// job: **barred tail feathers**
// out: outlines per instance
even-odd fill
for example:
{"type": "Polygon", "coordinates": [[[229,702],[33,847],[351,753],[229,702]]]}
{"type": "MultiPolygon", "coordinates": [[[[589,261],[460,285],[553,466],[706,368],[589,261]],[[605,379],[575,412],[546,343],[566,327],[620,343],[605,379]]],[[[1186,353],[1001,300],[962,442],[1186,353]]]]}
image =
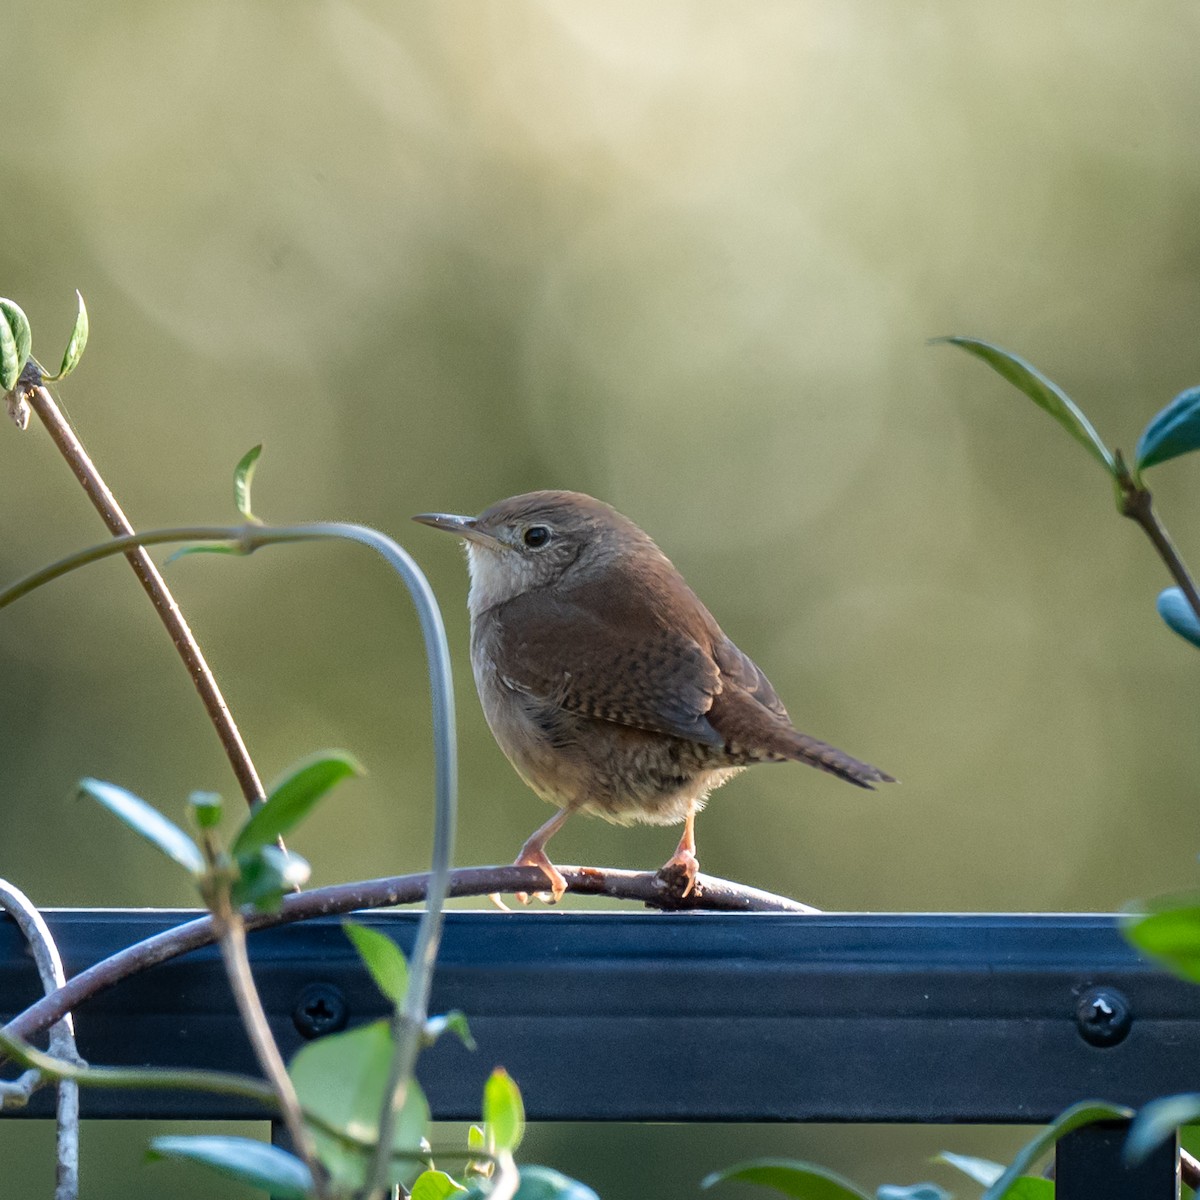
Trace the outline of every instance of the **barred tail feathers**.
{"type": "Polygon", "coordinates": [[[897,782],[894,778],[880,769],[856,759],[837,748],[815,738],[793,731],[790,752],[786,756],[832,774],[859,787],[873,789],[875,784],[897,782]]]}

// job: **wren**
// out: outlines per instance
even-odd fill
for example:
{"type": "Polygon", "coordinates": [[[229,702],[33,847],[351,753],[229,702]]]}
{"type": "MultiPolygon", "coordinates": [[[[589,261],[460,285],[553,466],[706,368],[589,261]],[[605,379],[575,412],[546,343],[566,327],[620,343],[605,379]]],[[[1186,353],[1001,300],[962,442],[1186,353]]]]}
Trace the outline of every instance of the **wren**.
{"type": "Polygon", "coordinates": [[[617,824],[684,824],[680,845],[660,873],[690,893],[698,870],[693,822],[710,792],[749,765],[765,762],[801,761],[863,788],[894,780],[888,774],[794,728],[784,706],[761,669],[731,641],[666,556],[643,530],[611,507],[582,493],[537,491],[501,500],[476,517],[424,513],[412,519],[463,538],[468,553],[472,668],[487,722],[501,749],[532,791],[561,809],[526,841],[515,863],[541,868],[557,902],[567,882],[546,856],[545,845],[572,812],[592,813],[617,824]]]}

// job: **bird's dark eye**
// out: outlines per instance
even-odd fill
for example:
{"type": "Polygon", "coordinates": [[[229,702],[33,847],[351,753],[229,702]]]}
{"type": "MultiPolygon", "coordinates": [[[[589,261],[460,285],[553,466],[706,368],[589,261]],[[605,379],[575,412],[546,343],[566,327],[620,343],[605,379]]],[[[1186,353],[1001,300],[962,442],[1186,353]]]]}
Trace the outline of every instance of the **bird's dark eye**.
{"type": "Polygon", "coordinates": [[[543,525],[535,525],[528,528],[523,535],[524,544],[531,549],[536,549],[545,545],[550,539],[550,529],[543,525]]]}

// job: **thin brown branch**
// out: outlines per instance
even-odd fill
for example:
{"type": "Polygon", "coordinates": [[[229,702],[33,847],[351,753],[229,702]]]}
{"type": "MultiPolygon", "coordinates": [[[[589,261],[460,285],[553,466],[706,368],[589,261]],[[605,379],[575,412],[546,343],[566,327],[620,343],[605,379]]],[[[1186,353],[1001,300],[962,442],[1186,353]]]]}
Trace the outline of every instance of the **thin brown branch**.
{"type": "Polygon", "coordinates": [[[230,911],[227,904],[213,917],[214,931],[219,942],[222,958],[239,1013],[261,1069],[277,1098],[281,1115],[294,1149],[310,1172],[318,1196],[325,1196],[327,1192],[313,1139],[306,1126],[299,1099],[271,1030],[252,976],[246,948],[246,931],[239,913],[230,911]]]}
{"type": "MultiPolygon", "coordinates": [[[[140,546],[126,551],[126,556],[169,634],[186,667],[221,742],[247,803],[252,804],[264,798],[265,794],[261,781],[217,683],[196,640],[171,592],[147,551],[140,546]]],[[[39,418],[113,536],[132,535],[134,530],[114,496],[50,393],[39,381],[22,383],[19,390],[39,418]]]]}
{"type": "Polygon", "coordinates": [[[1120,510],[1123,515],[1135,521],[1144,531],[1173,578],[1185,596],[1196,617],[1200,621],[1200,591],[1154,510],[1151,492],[1131,476],[1122,458],[1117,454],[1117,484],[1120,494],[1120,510]]]}
{"type": "MultiPolygon", "coordinates": [[[[27,1040],[91,998],[133,974],[216,941],[212,920],[207,915],[152,936],[105,959],[71,978],[63,987],[27,1008],[4,1027],[5,1033],[27,1040]]],[[[571,893],[637,901],[663,910],[698,909],[709,911],[815,913],[819,910],[790,899],[701,874],[694,892],[683,900],[653,872],[570,866],[559,866],[571,893]]],[[[425,873],[331,886],[284,897],[279,913],[247,916],[246,929],[252,931],[323,916],[341,915],[352,911],[417,903],[425,899],[429,876],[425,873]]],[[[534,892],[545,885],[545,878],[537,867],[485,866],[459,869],[451,872],[449,894],[454,897],[484,896],[496,893],[534,892]]]]}

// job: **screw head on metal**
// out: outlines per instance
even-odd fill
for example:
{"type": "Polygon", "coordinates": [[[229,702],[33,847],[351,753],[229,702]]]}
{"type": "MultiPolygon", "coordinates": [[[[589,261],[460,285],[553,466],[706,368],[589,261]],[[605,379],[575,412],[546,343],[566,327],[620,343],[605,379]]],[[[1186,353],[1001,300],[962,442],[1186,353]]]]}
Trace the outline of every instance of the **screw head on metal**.
{"type": "Polygon", "coordinates": [[[312,1039],[342,1030],[348,1022],[349,1007],[341,991],[333,985],[325,983],[311,983],[302,990],[293,1009],[293,1023],[303,1038],[312,1039]]]}
{"type": "Polygon", "coordinates": [[[1079,1033],[1089,1044],[1100,1047],[1113,1046],[1124,1040],[1130,1030],[1133,1018],[1131,1006],[1125,996],[1115,988],[1104,986],[1096,986],[1087,989],[1079,996],[1076,1007],[1075,1018],[1079,1033]]]}

